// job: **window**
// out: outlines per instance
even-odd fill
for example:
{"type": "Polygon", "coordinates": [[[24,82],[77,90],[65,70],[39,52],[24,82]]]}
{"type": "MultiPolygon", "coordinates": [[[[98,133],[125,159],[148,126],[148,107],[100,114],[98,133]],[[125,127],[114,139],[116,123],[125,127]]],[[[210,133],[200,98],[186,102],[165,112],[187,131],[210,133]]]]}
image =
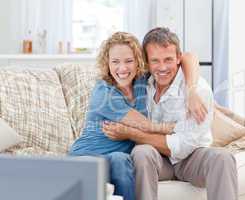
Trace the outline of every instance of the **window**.
{"type": "Polygon", "coordinates": [[[72,45],[73,49],[77,52],[92,52],[100,46],[101,42],[114,32],[118,31],[123,29],[123,0],[73,0],[73,10],[72,33],[72,45]]]}

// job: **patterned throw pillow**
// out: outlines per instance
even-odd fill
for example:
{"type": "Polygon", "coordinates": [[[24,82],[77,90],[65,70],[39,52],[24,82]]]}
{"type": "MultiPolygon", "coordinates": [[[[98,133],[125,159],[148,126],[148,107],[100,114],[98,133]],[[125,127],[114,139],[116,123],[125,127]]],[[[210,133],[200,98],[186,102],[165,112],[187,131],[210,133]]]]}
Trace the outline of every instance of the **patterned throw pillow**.
{"type": "Polygon", "coordinates": [[[227,148],[230,152],[235,153],[236,153],[240,152],[245,151],[245,137],[243,137],[239,139],[232,142],[225,146],[225,148],[227,148]]]}
{"type": "Polygon", "coordinates": [[[14,146],[22,142],[21,138],[22,139],[20,135],[16,133],[16,131],[9,126],[4,120],[0,118],[0,152],[1,152],[9,148],[10,147],[14,146]]]}
{"type": "Polygon", "coordinates": [[[222,147],[242,137],[245,137],[245,127],[244,127],[228,117],[220,111],[216,109],[214,113],[214,118],[212,126],[213,142],[212,146],[218,147],[222,147]]]}
{"type": "Polygon", "coordinates": [[[70,113],[72,126],[75,136],[75,138],[79,137],[81,131],[84,125],[85,117],[86,113],[88,109],[89,99],[91,92],[96,82],[99,77],[99,70],[94,66],[81,64],[65,64],[56,68],[55,69],[59,75],[68,109],[70,113]]]}
{"type": "Polygon", "coordinates": [[[33,148],[38,147],[42,148],[43,150],[61,153],[67,152],[70,145],[73,141],[73,135],[66,105],[64,97],[57,73],[53,70],[45,69],[46,70],[26,69],[19,70],[17,69],[0,69],[0,116],[23,137],[23,142],[20,146],[20,148],[33,147],[33,148]]]}
{"type": "MultiPolygon", "coordinates": [[[[224,147],[226,148],[231,152],[235,154],[236,153],[240,152],[245,151],[245,136],[233,141],[224,147]]],[[[223,113],[232,120],[233,120],[237,123],[244,127],[245,130],[245,118],[241,116],[240,116],[227,108],[219,106],[216,108],[223,113]]]]}

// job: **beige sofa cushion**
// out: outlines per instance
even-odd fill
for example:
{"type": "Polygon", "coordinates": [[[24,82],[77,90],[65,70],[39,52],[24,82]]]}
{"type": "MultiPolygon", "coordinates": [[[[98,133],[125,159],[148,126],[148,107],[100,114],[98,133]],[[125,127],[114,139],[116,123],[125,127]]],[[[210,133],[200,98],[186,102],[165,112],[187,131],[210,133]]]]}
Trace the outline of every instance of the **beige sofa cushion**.
{"type": "Polygon", "coordinates": [[[223,107],[219,105],[215,105],[216,109],[217,109],[228,117],[230,118],[239,124],[245,127],[245,119],[244,117],[240,116],[239,115],[235,113],[231,110],[225,107],[223,107]]]}
{"type": "Polygon", "coordinates": [[[0,118],[0,152],[1,152],[7,149],[12,146],[16,145],[22,141],[21,138],[21,136],[12,128],[5,122],[6,121],[0,118]]]}
{"type": "Polygon", "coordinates": [[[241,152],[245,151],[245,137],[243,137],[238,139],[234,141],[233,141],[224,147],[227,148],[230,152],[235,153],[241,152]]]}
{"type": "MultiPolygon", "coordinates": [[[[234,153],[236,153],[240,152],[245,151],[245,136],[233,141],[224,147],[226,148],[230,151],[234,153]]],[[[216,108],[225,114],[225,115],[235,121],[241,125],[245,127],[245,118],[241,116],[240,116],[228,109],[224,107],[219,106],[216,108]]],[[[244,199],[245,197],[245,191],[244,193],[244,199]]]]}
{"type": "Polygon", "coordinates": [[[63,91],[71,118],[72,125],[76,139],[80,134],[81,130],[83,127],[85,119],[85,115],[88,109],[89,98],[92,90],[96,82],[99,77],[99,71],[96,67],[92,66],[85,66],[81,64],[65,64],[54,69],[58,72],[58,74],[63,87],[63,91]]]}
{"type": "MultiPolygon", "coordinates": [[[[229,118],[241,125],[241,126],[245,127],[245,118],[243,117],[238,115],[232,111],[225,107],[219,106],[221,105],[216,105],[216,109],[217,109],[224,114],[229,118]]],[[[225,146],[230,152],[235,153],[236,153],[240,152],[245,151],[245,136],[233,141],[225,146]]]]}
{"type": "Polygon", "coordinates": [[[0,114],[3,119],[22,136],[23,142],[20,146],[20,148],[30,147],[30,146],[43,148],[41,149],[55,152],[67,152],[68,149],[73,140],[73,135],[67,109],[58,76],[54,70],[39,70],[27,69],[23,70],[13,69],[0,69],[0,81],[1,85],[0,90],[0,114]]]}
{"type": "Polygon", "coordinates": [[[238,176],[238,186],[239,196],[239,200],[240,200],[242,196],[245,200],[245,151],[237,153],[233,156],[235,156],[237,162],[238,176]]]}
{"type": "Polygon", "coordinates": [[[214,113],[214,120],[212,125],[213,141],[214,139],[212,146],[218,147],[222,147],[232,142],[233,141],[245,136],[245,127],[244,127],[233,120],[218,110],[216,109],[214,113]]]}
{"type": "Polygon", "coordinates": [[[33,147],[19,148],[18,146],[14,146],[16,147],[11,148],[4,152],[7,154],[15,155],[26,156],[32,156],[30,157],[37,156],[57,156],[55,157],[67,156],[67,153],[61,153],[50,151],[45,150],[39,147],[33,147]]]}
{"type": "Polygon", "coordinates": [[[158,185],[158,200],[182,200],[180,199],[187,200],[206,200],[206,189],[204,188],[194,187],[196,186],[190,185],[192,184],[188,182],[176,181],[160,181],[158,185]]]}

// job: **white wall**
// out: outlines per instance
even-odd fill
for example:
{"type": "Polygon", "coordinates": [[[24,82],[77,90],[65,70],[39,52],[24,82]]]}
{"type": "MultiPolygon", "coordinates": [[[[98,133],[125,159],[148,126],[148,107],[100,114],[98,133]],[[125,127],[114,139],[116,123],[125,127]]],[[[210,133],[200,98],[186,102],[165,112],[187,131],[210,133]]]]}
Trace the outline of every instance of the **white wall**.
{"type": "Polygon", "coordinates": [[[11,43],[10,39],[10,17],[9,13],[10,9],[10,1],[6,0],[0,0],[0,54],[6,54],[11,53],[11,48],[9,44],[11,43]]]}
{"type": "Polygon", "coordinates": [[[17,54],[21,52],[21,41],[20,43],[21,37],[21,33],[16,33],[16,31],[21,29],[19,28],[22,25],[20,24],[21,18],[20,12],[21,8],[20,9],[21,4],[21,0],[0,0],[0,54],[17,54]]]}

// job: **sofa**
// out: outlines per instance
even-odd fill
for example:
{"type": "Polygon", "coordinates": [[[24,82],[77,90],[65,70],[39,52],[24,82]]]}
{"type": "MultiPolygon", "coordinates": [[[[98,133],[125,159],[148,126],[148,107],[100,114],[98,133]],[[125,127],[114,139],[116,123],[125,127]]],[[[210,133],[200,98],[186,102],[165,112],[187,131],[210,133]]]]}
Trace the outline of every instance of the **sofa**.
{"type": "MultiPolygon", "coordinates": [[[[48,69],[33,69],[14,67],[0,67],[0,117],[8,123],[22,138],[21,142],[3,151],[5,153],[16,155],[20,155],[33,156],[38,155],[65,156],[70,146],[79,135],[84,125],[84,120],[88,107],[89,97],[95,83],[99,76],[98,70],[93,66],[83,66],[80,64],[63,64],[58,66],[52,66],[48,69]]],[[[159,183],[159,200],[206,200],[206,192],[205,188],[197,188],[188,183],[179,181],[164,181],[159,183]]],[[[235,155],[237,162],[239,185],[239,200],[245,200],[245,151],[244,147],[245,139],[241,137],[238,142],[230,143],[224,147],[235,155]]]]}

